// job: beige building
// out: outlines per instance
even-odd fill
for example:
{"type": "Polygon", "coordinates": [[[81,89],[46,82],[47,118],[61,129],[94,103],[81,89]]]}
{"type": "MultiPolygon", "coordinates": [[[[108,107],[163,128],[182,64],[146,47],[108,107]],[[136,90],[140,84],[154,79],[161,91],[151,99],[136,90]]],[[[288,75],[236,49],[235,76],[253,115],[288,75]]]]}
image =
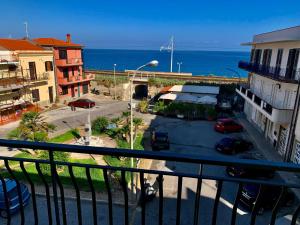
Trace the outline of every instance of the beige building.
{"type": "Polygon", "coordinates": [[[14,118],[31,107],[32,108],[40,106],[45,106],[55,102],[56,96],[56,85],[53,66],[53,52],[39,47],[27,40],[0,39],[0,117],[0,123],[7,120],[14,118]]]}

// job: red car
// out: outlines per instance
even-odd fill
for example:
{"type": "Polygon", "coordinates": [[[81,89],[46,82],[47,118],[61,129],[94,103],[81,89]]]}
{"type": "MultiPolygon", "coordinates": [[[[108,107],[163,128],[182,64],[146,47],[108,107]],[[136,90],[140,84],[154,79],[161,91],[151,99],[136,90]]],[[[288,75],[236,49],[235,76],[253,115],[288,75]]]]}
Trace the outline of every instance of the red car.
{"type": "Polygon", "coordinates": [[[219,132],[225,133],[230,132],[242,132],[243,130],[243,126],[234,121],[233,119],[228,118],[226,119],[219,119],[216,123],[214,127],[215,130],[219,132]]]}
{"type": "Polygon", "coordinates": [[[91,108],[95,106],[95,102],[91,100],[87,99],[79,99],[75,101],[73,101],[68,103],[68,106],[73,107],[87,108],[91,108]]]}

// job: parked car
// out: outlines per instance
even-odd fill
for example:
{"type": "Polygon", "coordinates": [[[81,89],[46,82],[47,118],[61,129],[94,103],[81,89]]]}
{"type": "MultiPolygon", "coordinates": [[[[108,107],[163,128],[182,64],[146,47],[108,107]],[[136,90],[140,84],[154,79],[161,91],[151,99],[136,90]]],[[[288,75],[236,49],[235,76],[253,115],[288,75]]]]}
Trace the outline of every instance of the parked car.
{"type": "Polygon", "coordinates": [[[246,140],[242,138],[236,137],[238,138],[232,137],[227,137],[220,140],[220,141],[216,143],[215,148],[218,151],[225,154],[234,154],[250,150],[252,147],[253,149],[253,144],[249,141],[246,140]]]}
{"type": "Polygon", "coordinates": [[[170,147],[169,139],[168,137],[168,133],[164,132],[157,132],[155,131],[151,133],[151,146],[153,150],[165,149],[169,149],[170,147]]]}
{"type": "MultiPolygon", "coordinates": [[[[16,181],[11,179],[4,179],[6,187],[7,195],[8,195],[9,211],[10,214],[14,214],[18,212],[20,208],[20,204],[16,181]]],[[[5,200],[5,196],[3,186],[3,184],[0,180],[0,216],[6,219],[8,215],[5,200]]],[[[23,206],[25,206],[29,203],[30,197],[31,196],[26,185],[22,183],[20,183],[20,184],[22,199],[23,206]]]]}
{"type": "MultiPolygon", "coordinates": [[[[238,166],[228,166],[226,169],[227,174],[232,177],[251,178],[259,178],[270,179],[274,177],[275,173],[275,171],[274,170],[266,169],[249,168],[238,166]]],[[[243,156],[239,158],[246,159],[256,160],[259,159],[252,156],[243,156]]]]}
{"type": "MultiPolygon", "coordinates": [[[[250,210],[252,210],[254,205],[257,200],[258,208],[258,214],[262,214],[266,209],[272,209],[275,205],[277,202],[282,190],[280,186],[262,186],[260,191],[259,191],[260,185],[258,184],[245,184],[242,189],[242,193],[240,199],[240,203],[244,206],[250,210]],[[261,193],[258,199],[257,199],[259,192],[262,192],[261,193]]],[[[288,206],[292,205],[293,202],[295,197],[294,193],[290,190],[289,189],[285,189],[283,195],[281,206],[288,206]]]]}
{"type": "Polygon", "coordinates": [[[73,107],[88,108],[96,107],[95,106],[95,102],[89,99],[79,99],[68,103],[68,106],[73,107]]]}
{"type": "Polygon", "coordinates": [[[237,123],[237,122],[230,118],[225,118],[223,119],[218,119],[214,127],[215,130],[219,132],[225,133],[230,132],[242,132],[243,130],[243,126],[237,123]]]}

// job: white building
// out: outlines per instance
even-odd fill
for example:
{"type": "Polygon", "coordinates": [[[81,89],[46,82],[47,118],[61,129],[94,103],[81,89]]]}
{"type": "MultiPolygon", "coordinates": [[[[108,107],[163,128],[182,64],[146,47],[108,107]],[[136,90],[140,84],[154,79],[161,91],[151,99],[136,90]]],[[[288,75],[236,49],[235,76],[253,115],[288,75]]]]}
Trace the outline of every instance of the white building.
{"type": "Polygon", "coordinates": [[[249,72],[249,87],[240,87],[237,91],[245,100],[244,111],[249,121],[253,122],[257,127],[259,131],[263,133],[266,139],[270,141],[276,151],[285,159],[300,163],[300,116],[297,118],[298,111],[296,109],[293,117],[294,108],[298,108],[297,94],[298,86],[298,81],[300,77],[300,64],[299,60],[300,42],[300,26],[255,35],[252,42],[244,44],[252,46],[250,62],[240,62],[239,67],[249,72]],[[292,129],[291,136],[289,134],[291,124],[298,124],[295,129],[292,129]]]}

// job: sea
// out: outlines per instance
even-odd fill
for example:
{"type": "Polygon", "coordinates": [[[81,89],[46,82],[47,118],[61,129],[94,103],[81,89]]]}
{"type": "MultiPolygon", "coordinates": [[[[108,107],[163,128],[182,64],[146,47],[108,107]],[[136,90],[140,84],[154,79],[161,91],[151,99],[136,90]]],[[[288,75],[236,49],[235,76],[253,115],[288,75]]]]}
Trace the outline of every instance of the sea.
{"type": "MultiPolygon", "coordinates": [[[[174,50],[173,68],[173,72],[178,72],[179,68],[178,63],[181,63],[180,69],[182,73],[192,73],[193,76],[202,75],[213,75],[231,77],[247,77],[247,72],[238,68],[238,63],[240,60],[247,61],[249,60],[249,52],[227,51],[178,51],[174,50]]],[[[113,70],[113,65],[116,64],[116,71],[132,70],[152,60],[158,60],[159,64],[156,68],[146,68],[143,70],[152,71],[170,72],[170,52],[150,50],[120,50],[98,49],[84,49],[83,53],[85,69],[109,70],[113,70]]]]}

